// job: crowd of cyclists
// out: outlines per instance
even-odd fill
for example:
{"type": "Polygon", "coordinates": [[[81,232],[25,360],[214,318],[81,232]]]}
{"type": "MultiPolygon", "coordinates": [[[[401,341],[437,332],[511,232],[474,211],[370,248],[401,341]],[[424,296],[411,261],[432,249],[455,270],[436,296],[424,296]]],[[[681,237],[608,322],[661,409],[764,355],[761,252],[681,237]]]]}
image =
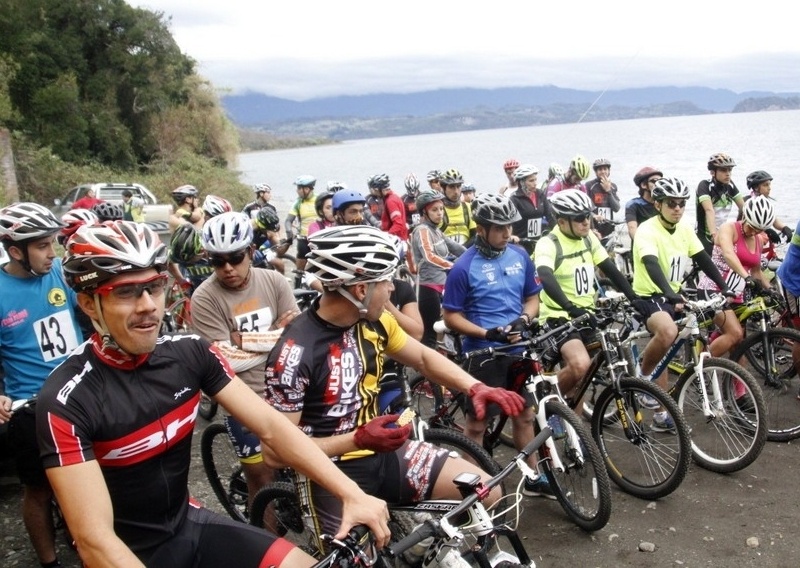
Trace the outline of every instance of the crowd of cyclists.
{"type": "MultiPolygon", "coordinates": [[[[474,358],[462,369],[436,351],[438,319],[463,337],[464,350],[521,342],[535,318],[547,329],[588,314],[590,325],[561,340],[558,382],[566,397],[588,366],[598,274],[626,297],[652,335],[640,358],[640,376],[666,387],[667,376],[650,376],[677,336],[676,318],[686,302],[682,286],[693,265],[700,271],[695,284],[701,294],[728,296],[728,308],[714,315],[717,331],[709,349],[717,357],[733,352],[744,333],[732,310],[751,292],[774,285],[762,269],[762,251],[773,242],[791,242],[779,275],[794,315],[800,318],[800,239],[776,214],[769,173],[759,170],[746,176],[747,195],[732,182],[733,158],[717,152],[707,160],[708,174],[693,194],[687,183],[648,165],[633,178],[639,196],[624,205],[624,219],[632,245],[633,274],[620,272],[602,241],[615,231],[614,215],[623,209],[608,159],[575,156],[564,170],[554,162],[540,183],[538,167],[511,159],[502,164],[507,182],[495,192],[477,193],[457,168],[428,171],[423,185],[415,174],[405,176],[401,195],[384,172],[368,178],[366,194],[333,180],[318,194],[314,175],[295,178],[297,198],[283,217],[271,202],[272,189],[266,182],[253,185],[253,200],[237,212],[229,201],[186,184],[171,191],[175,204],[166,245],[143,221],[138,205],[127,199],[120,205],[90,199],[58,218],[40,204],[16,203],[0,209],[0,239],[9,258],[0,273],[4,287],[0,343],[5,382],[0,401],[0,422],[9,422],[23,493],[23,520],[42,567],[57,567],[50,510],[54,491],[85,563],[89,565],[218,566],[232,553],[245,565],[310,566],[314,559],[287,542],[212,515],[190,501],[187,484],[191,441],[200,389],[226,408],[225,423],[243,468],[251,497],[276,467],[288,465],[306,475],[316,529],[341,536],[355,523],[367,523],[380,546],[389,540],[385,502],[459,497],[450,480],[464,470],[488,478],[477,466],[410,437],[410,428],[382,410],[379,397],[387,371],[403,364],[442,386],[469,395],[465,434],[480,444],[487,419],[499,411],[512,416],[514,446],[521,450],[534,436],[531,402],[510,389],[510,358],[474,358]],[[195,335],[162,336],[161,323],[168,283],[192,297],[195,335]],[[291,289],[309,285],[321,293],[307,311],[298,310],[291,289]],[[11,413],[12,402],[37,398],[36,412],[11,413]],[[395,277],[402,263],[415,277],[414,287],[395,277]],[[682,220],[689,205],[696,206],[696,228],[682,220]],[[285,255],[294,246],[296,272],[288,274],[285,255]],[[55,242],[65,249],[58,259],[55,242]]],[[[524,495],[554,498],[544,475],[524,479],[524,495]]],[[[655,409],[652,430],[667,433],[676,427],[655,400],[641,400],[655,409]]]]}

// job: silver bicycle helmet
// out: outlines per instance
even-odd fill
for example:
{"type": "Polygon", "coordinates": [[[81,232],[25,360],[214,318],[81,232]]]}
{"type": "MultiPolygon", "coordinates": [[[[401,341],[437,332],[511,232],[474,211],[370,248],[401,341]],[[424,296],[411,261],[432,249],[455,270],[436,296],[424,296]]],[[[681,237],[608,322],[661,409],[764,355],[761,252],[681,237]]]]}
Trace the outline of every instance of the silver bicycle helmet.
{"type": "Polygon", "coordinates": [[[560,164],[556,163],[551,163],[548,169],[548,178],[564,177],[564,172],[563,168],[560,164]]]}
{"type": "Polygon", "coordinates": [[[176,203],[180,204],[187,198],[192,197],[196,197],[199,195],[199,191],[192,185],[187,184],[178,187],[172,191],[172,196],[176,203]]]}
{"type": "Polygon", "coordinates": [[[253,230],[250,218],[246,214],[238,212],[227,212],[214,217],[205,223],[202,229],[202,236],[203,246],[209,254],[223,254],[236,252],[246,248],[253,242],[253,230]]]}
{"type": "Polygon", "coordinates": [[[124,216],[124,212],[122,207],[119,203],[101,202],[93,206],[92,210],[97,216],[100,222],[122,220],[124,216]]]}
{"type": "Polygon", "coordinates": [[[380,281],[392,275],[398,263],[398,252],[389,234],[374,227],[363,225],[331,227],[314,233],[309,239],[310,253],[307,258],[308,270],[318,278],[327,289],[334,289],[362,282],[366,283],[380,281]]]}
{"type": "Polygon", "coordinates": [[[374,175],[368,179],[368,188],[373,189],[382,190],[388,188],[390,185],[390,180],[388,175],[384,173],[374,175]]]}
{"type": "Polygon", "coordinates": [[[420,183],[415,174],[409,173],[404,180],[404,185],[408,194],[414,195],[419,189],[420,183]]]}
{"type": "Polygon", "coordinates": [[[508,197],[500,195],[483,193],[477,196],[472,203],[472,217],[477,224],[484,225],[508,225],[518,221],[522,218],[516,208],[508,197]]]}
{"type": "Polygon", "coordinates": [[[514,172],[513,176],[515,180],[520,181],[532,176],[538,175],[539,171],[537,167],[533,165],[529,164],[523,164],[518,167],[514,172]]]}
{"type": "Polygon", "coordinates": [[[304,187],[309,187],[314,188],[317,181],[315,177],[305,174],[307,175],[300,175],[295,179],[294,184],[297,188],[304,187]]]}
{"type": "Polygon", "coordinates": [[[603,167],[611,167],[611,164],[609,160],[605,158],[597,158],[593,163],[593,169],[596,171],[598,168],[603,167]]]}
{"type": "Polygon", "coordinates": [[[592,209],[592,203],[588,196],[583,192],[577,189],[566,189],[553,194],[549,199],[551,208],[557,217],[575,217],[585,215],[591,213],[592,209]]]}
{"type": "Polygon", "coordinates": [[[757,230],[763,231],[771,227],[774,223],[776,215],[773,203],[768,197],[760,195],[747,200],[744,205],[742,213],[744,221],[757,230]]]}
{"type": "Polygon", "coordinates": [[[253,186],[253,191],[256,195],[262,192],[266,192],[271,193],[272,190],[270,186],[266,183],[258,183],[253,186]]]}
{"type": "Polygon", "coordinates": [[[461,173],[458,169],[452,168],[442,173],[439,178],[440,183],[444,185],[452,185],[463,184],[463,177],[461,173]]]}
{"type": "Polygon", "coordinates": [[[66,226],[60,230],[58,237],[59,243],[63,245],[68,238],[81,226],[86,225],[94,225],[101,222],[98,217],[92,210],[79,208],[70,210],[61,216],[61,220],[66,226]]]}
{"type": "Polygon", "coordinates": [[[57,219],[53,213],[45,207],[36,203],[28,202],[21,202],[6,206],[0,210],[0,239],[18,243],[25,242],[52,235],[64,228],[66,224],[57,219]]]}
{"type": "Polygon", "coordinates": [[[232,211],[231,203],[226,199],[213,195],[209,195],[205,197],[202,206],[202,210],[211,217],[215,217],[223,213],[232,211]]]}
{"type": "Polygon", "coordinates": [[[661,201],[667,199],[688,199],[690,196],[690,191],[687,185],[682,180],[675,178],[663,177],[655,182],[655,186],[652,191],[652,196],[655,201],[661,201]]]}

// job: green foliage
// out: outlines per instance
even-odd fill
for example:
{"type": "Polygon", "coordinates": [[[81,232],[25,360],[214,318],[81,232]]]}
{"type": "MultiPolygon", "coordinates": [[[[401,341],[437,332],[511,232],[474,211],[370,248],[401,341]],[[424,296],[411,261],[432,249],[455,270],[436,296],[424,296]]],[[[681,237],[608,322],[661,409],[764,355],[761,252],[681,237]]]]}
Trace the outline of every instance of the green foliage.
{"type": "Polygon", "coordinates": [[[17,73],[18,65],[10,58],[0,53],[0,125],[6,125],[11,121],[15,119],[15,112],[11,102],[9,91],[9,83],[17,73]]]}

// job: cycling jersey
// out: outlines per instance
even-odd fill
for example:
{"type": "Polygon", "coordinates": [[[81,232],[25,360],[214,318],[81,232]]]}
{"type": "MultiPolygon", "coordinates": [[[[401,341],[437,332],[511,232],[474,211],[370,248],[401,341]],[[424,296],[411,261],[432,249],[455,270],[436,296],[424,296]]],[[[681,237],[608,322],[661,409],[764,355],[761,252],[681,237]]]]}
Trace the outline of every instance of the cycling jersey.
{"type": "Polygon", "coordinates": [[[290,215],[295,217],[299,225],[298,234],[302,237],[307,237],[308,228],[317,218],[315,203],[316,197],[312,191],[306,199],[298,198],[295,202],[290,211],[290,215]]]}
{"type": "Polygon", "coordinates": [[[405,207],[401,199],[390,190],[383,195],[384,205],[381,218],[381,230],[395,235],[404,241],[408,241],[408,229],[405,212],[405,207]]]}
{"type": "MultiPolygon", "coordinates": [[[[348,433],[379,415],[378,400],[378,382],[383,372],[384,354],[390,356],[406,346],[407,336],[393,317],[385,311],[376,322],[360,321],[353,326],[344,328],[333,325],[320,318],[317,313],[318,301],[289,324],[267,360],[266,371],[267,400],[279,411],[287,413],[300,413],[299,427],[311,437],[325,437],[348,433]]],[[[373,454],[371,450],[360,450],[344,455],[340,459],[348,459],[373,454]]]]}
{"type": "Polygon", "coordinates": [[[420,222],[421,216],[416,207],[416,197],[408,194],[406,194],[401,198],[404,205],[406,214],[406,220],[409,232],[420,222]]]}
{"type": "Polygon", "coordinates": [[[786,251],[784,259],[777,271],[777,275],[782,285],[794,296],[800,296],[800,223],[798,223],[791,241],[790,245],[786,251]]]}
{"type": "MultiPolygon", "coordinates": [[[[567,299],[577,307],[589,309],[594,309],[594,281],[595,267],[608,258],[608,254],[594,233],[590,231],[586,238],[568,238],[557,225],[548,236],[539,240],[536,246],[534,258],[538,268],[545,267],[550,268],[567,299]]],[[[565,310],[542,290],[540,297],[540,318],[570,318],[565,310]]]]}
{"type": "MultiPolygon", "coordinates": [[[[501,327],[505,326],[522,313],[525,300],[541,291],[541,285],[536,281],[533,263],[523,248],[510,244],[497,258],[488,259],[479,253],[476,247],[470,247],[454,264],[447,279],[442,305],[447,311],[460,312],[471,322],[485,329],[501,327]]],[[[464,337],[463,346],[465,351],[496,345],[488,340],[471,337],[464,337]]]]}
{"type": "Polygon", "coordinates": [[[50,372],[68,356],[83,340],[79,324],[76,318],[77,303],[76,294],[64,281],[60,259],[54,259],[50,272],[40,276],[25,278],[13,276],[0,268],[0,286],[3,292],[0,296],[0,355],[5,376],[5,394],[14,400],[31,398],[38,392],[50,372]]]}
{"type": "Polygon", "coordinates": [[[625,220],[627,224],[633,221],[640,225],[645,221],[657,215],[657,211],[654,206],[653,203],[649,202],[642,197],[638,197],[627,201],[625,208],[625,220]]]}
{"type": "Polygon", "coordinates": [[[715,214],[715,222],[717,226],[713,228],[714,232],[726,221],[735,219],[735,216],[729,219],[737,199],[742,199],[742,196],[735,184],[731,183],[724,185],[718,183],[713,180],[704,180],[699,183],[696,194],[696,213],[697,233],[701,236],[710,237],[712,229],[706,226],[705,210],[702,205],[705,201],[711,201],[715,214]]]}
{"type": "Polygon", "coordinates": [[[704,250],[703,246],[698,237],[686,223],[679,222],[673,231],[667,230],[661,222],[659,217],[654,217],[639,225],[633,245],[634,274],[633,285],[634,292],[639,296],[646,297],[663,294],[662,290],[651,280],[642,261],[643,256],[653,256],[657,257],[659,265],[674,292],[678,292],[683,278],[689,266],[688,258],[704,250]]]}
{"type": "Polygon", "coordinates": [[[142,554],[171,539],[185,521],[189,505],[188,478],[192,447],[191,441],[202,388],[211,397],[229,384],[234,374],[218,351],[196,335],[161,336],[151,353],[138,356],[133,360],[109,348],[104,349],[97,334],[80,346],[52,373],[42,389],[37,406],[37,427],[44,468],[61,467],[96,460],[101,468],[113,507],[115,532],[135,553],[142,554]]]}
{"type": "Polygon", "coordinates": [[[547,187],[546,196],[549,198],[554,194],[563,190],[568,189],[577,189],[585,193],[586,193],[586,188],[583,183],[579,181],[578,183],[574,184],[569,184],[564,178],[556,177],[547,187]]]}
{"type": "Polygon", "coordinates": [[[444,235],[452,239],[459,244],[463,245],[468,241],[476,225],[470,214],[468,205],[460,202],[451,207],[445,204],[444,211],[445,214],[442,229],[444,235]]]}
{"type": "MultiPolygon", "coordinates": [[[[767,241],[766,235],[758,234],[755,238],[755,251],[749,251],[743,231],[742,222],[734,222],[737,237],[733,245],[733,250],[748,275],[753,268],[760,266],[762,245],[767,241]]],[[[738,303],[743,302],[743,292],[745,288],[745,280],[729,266],[720,247],[715,245],[712,252],[711,258],[725,281],[729,289],[737,294],[734,301],[738,303]]],[[[697,288],[705,290],[719,291],[719,287],[705,273],[701,273],[698,279],[697,288]]]]}
{"type": "MultiPolygon", "coordinates": [[[[530,241],[537,240],[546,230],[549,224],[547,216],[548,210],[546,199],[543,192],[535,191],[528,194],[523,189],[519,189],[509,196],[520,215],[522,219],[512,224],[512,233],[519,238],[530,241]]],[[[533,250],[533,242],[523,244],[523,246],[530,254],[533,250]]]]}
{"type": "Polygon", "coordinates": [[[464,248],[451,239],[447,237],[426,218],[413,231],[411,237],[412,255],[418,271],[420,285],[435,285],[441,293],[447,277],[447,271],[452,265],[452,261],[446,258],[452,255],[459,255],[464,252],[464,248]]]}

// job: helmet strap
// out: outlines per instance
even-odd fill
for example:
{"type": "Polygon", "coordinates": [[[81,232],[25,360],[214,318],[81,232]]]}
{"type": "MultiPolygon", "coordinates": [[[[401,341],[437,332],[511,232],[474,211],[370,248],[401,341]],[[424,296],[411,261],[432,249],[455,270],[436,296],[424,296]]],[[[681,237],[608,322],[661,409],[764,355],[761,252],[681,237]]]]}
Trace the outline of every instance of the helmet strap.
{"type": "Polygon", "coordinates": [[[343,286],[336,288],[336,291],[342,296],[351,302],[359,311],[359,319],[365,319],[368,310],[368,306],[374,290],[375,282],[370,282],[368,286],[367,292],[363,301],[360,301],[354,296],[343,286]]]}
{"type": "Polygon", "coordinates": [[[93,326],[101,338],[102,342],[102,350],[104,351],[109,348],[125,353],[118,345],[113,338],[108,330],[107,326],[104,319],[100,301],[100,294],[93,294],[95,309],[97,316],[97,320],[92,318],[91,321],[93,326]]]}

